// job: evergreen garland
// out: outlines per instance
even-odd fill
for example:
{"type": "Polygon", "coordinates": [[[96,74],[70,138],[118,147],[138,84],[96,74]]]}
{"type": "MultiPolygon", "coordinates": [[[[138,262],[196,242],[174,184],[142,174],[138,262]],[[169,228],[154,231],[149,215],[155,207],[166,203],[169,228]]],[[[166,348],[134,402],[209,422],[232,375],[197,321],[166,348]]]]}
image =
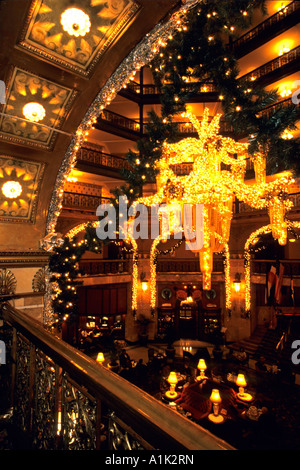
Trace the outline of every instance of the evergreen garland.
{"type": "Polygon", "coordinates": [[[87,224],[85,231],[84,239],[80,241],[72,240],[66,237],[61,245],[55,246],[49,260],[50,280],[53,290],[52,298],[53,318],[53,324],[60,328],[63,322],[70,323],[77,319],[79,313],[78,308],[78,297],[77,288],[82,284],[77,278],[83,273],[79,266],[79,262],[85,251],[92,251],[96,253],[100,253],[102,248],[102,244],[96,235],[96,230],[91,224],[87,224]]]}
{"type": "Polygon", "coordinates": [[[146,135],[137,142],[137,151],[128,151],[127,160],[133,169],[121,171],[128,184],[114,191],[114,195],[126,194],[130,203],[141,195],[143,184],[155,182],[155,162],[161,157],[163,141],[175,142],[181,139],[174,117],[185,111],[188,101],[194,98],[203,84],[213,83],[222,99],[224,118],[232,127],[237,140],[244,137],[249,137],[249,154],[262,151],[267,157],[267,173],[274,173],[288,169],[296,174],[300,171],[299,156],[299,139],[285,140],[281,138],[283,131],[294,129],[299,113],[297,107],[291,103],[288,107],[273,109],[267,117],[263,112],[264,108],[280,101],[277,91],[266,91],[255,82],[239,78],[238,62],[234,54],[232,43],[236,36],[237,32],[249,27],[254,9],[259,7],[265,13],[265,0],[206,0],[189,12],[186,21],[166,44],[162,44],[155,58],[150,65],[153,73],[155,84],[160,88],[161,116],[152,111],[148,114],[148,122],[145,127],[146,135]]]}

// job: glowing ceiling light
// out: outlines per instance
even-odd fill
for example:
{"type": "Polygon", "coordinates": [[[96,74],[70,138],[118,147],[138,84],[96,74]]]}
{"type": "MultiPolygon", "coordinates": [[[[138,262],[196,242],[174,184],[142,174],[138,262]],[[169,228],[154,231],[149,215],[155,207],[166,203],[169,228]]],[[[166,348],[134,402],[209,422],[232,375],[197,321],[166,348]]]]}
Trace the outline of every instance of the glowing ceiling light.
{"type": "Polygon", "coordinates": [[[2,185],[2,192],[5,197],[10,199],[14,199],[18,197],[22,192],[22,186],[16,181],[8,181],[2,185]]]}
{"type": "Polygon", "coordinates": [[[280,93],[281,97],[286,97],[290,95],[292,94],[290,93],[292,93],[290,89],[284,88],[280,93]]]}
{"type": "Polygon", "coordinates": [[[62,13],[61,18],[61,24],[64,30],[69,34],[76,37],[81,36],[85,36],[90,30],[91,25],[90,20],[88,15],[81,10],[76,8],[69,8],[62,13]]]}
{"type": "Polygon", "coordinates": [[[279,56],[280,56],[290,51],[290,48],[285,46],[286,45],[283,45],[279,52],[279,56]]]}
{"type": "Polygon", "coordinates": [[[26,104],[23,108],[23,114],[25,118],[33,122],[38,122],[42,120],[45,117],[46,113],[44,107],[40,104],[35,102],[31,102],[26,104]]]}

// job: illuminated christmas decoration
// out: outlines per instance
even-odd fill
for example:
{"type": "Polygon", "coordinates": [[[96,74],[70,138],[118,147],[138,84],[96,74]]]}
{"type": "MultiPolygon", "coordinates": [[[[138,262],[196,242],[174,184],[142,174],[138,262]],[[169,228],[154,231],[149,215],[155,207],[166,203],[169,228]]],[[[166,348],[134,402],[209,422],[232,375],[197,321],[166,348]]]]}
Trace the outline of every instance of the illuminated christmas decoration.
{"type": "MultiPolygon", "coordinates": [[[[183,208],[185,204],[195,206],[203,204],[203,244],[200,248],[194,247],[186,240],[191,250],[199,254],[204,290],[209,290],[211,286],[211,277],[214,253],[226,251],[228,260],[228,243],[233,212],[234,197],[256,209],[268,208],[273,237],[278,240],[280,244],[285,244],[287,237],[287,226],[285,222],[286,212],[292,207],[292,203],[287,197],[289,184],[293,181],[289,172],[284,173],[270,182],[266,182],[266,163],[265,158],[262,154],[248,155],[248,143],[239,143],[228,137],[219,136],[219,123],[221,115],[217,115],[209,122],[209,111],[206,107],[201,124],[192,113],[186,112],[187,116],[197,131],[199,138],[186,138],[175,144],[164,144],[162,157],[157,163],[158,174],[157,179],[157,192],[151,196],[138,198],[134,205],[142,203],[149,207],[153,205],[166,205],[170,213],[170,234],[176,233],[178,211],[178,207],[183,208]],[[244,183],[244,177],[247,157],[253,161],[255,173],[255,183],[244,183]],[[192,162],[192,171],[187,175],[177,175],[174,166],[192,162]]],[[[150,270],[151,308],[155,308],[156,300],[156,268],[154,262],[156,248],[159,242],[164,240],[165,236],[162,232],[152,243],[150,254],[150,270]]],[[[227,292],[226,303],[230,309],[230,300],[229,261],[226,262],[226,288],[227,292]]],[[[197,228],[193,219],[193,232],[197,228]]]]}

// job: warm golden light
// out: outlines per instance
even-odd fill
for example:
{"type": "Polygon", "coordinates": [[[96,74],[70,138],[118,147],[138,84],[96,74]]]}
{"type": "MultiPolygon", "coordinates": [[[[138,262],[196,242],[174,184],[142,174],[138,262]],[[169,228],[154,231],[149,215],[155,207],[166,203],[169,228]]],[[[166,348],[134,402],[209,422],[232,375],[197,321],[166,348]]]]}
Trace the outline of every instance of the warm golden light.
{"type": "Polygon", "coordinates": [[[22,187],[19,182],[15,181],[9,181],[5,183],[4,183],[2,187],[2,192],[4,196],[10,199],[14,199],[18,197],[22,192],[22,187]]]}
{"type": "Polygon", "coordinates": [[[70,182],[74,183],[78,181],[77,177],[72,176],[68,176],[67,179],[68,182],[70,182]]]}
{"type": "Polygon", "coordinates": [[[44,107],[40,104],[36,102],[31,102],[26,104],[23,108],[23,113],[24,117],[30,121],[34,122],[38,122],[42,120],[45,117],[46,113],[44,107]]]}
{"type": "Polygon", "coordinates": [[[237,378],[236,383],[239,387],[243,387],[243,388],[247,386],[247,383],[243,374],[238,374],[237,378]]]}
{"type": "Polygon", "coordinates": [[[199,361],[197,367],[200,371],[200,375],[197,378],[197,380],[201,380],[205,378],[205,377],[204,373],[207,368],[207,366],[204,359],[199,359],[199,361]]]}
{"type": "Polygon", "coordinates": [[[280,50],[279,52],[279,56],[280,56],[290,51],[290,48],[284,45],[283,45],[280,50]]]}
{"type": "MultiPolygon", "coordinates": [[[[199,255],[200,267],[202,275],[203,290],[210,290],[214,253],[226,252],[226,307],[231,308],[230,289],[230,260],[228,243],[233,212],[233,202],[235,197],[256,209],[267,208],[272,228],[272,236],[281,244],[285,244],[287,231],[284,221],[285,213],[294,205],[286,196],[291,179],[289,175],[284,175],[268,183],[266,177],[266,156],[259,152],[249,156],[247,143],[237,142],[230,138],[220,136],[219,131],[221,114],[219,114],[210,119],[209,109],[205,107],[201,123],[197,117],[188,111],[183,115],[189,119],[198,134],[198,138],[187,138],[175,143],[164,142],[162,156],[156,163],[157,175],[157,192],[153,195],[139,198],[133,203],[133,207],[140,203],[148,206],[165,204],[169,215],[168,236],[184,230],[178,223],[178,212],[182,218],[186,206],[192,206],[190,226],[194,234],[198,232],[201,243],[194,243],[193,239],[186,241],[188,248],[199,255]],[[248,157],[254,164],[255,182],[249,186],[244,180],[248,157]],[[192,170],[186,175],[177,174],[175,167],[183,164],[192,160],[192,170]],[[196,210],[201,206],[202,210],[201,215],[201,223],[197,223],[196,210]],[[222,171],[222,164],[230,168],[222,171]]],[[[150,253],[150,307],[156,309],[156,265],[157,245],[167,238],[161,222],[161,232],[152,243],[150,253]]],[[[132,305],[133,311],[137,292],[134,292],[132,305]]],[[[128,229],[134,222],[134,217],[128,221],[128,229]]]]}
{"type": "Polygon", "coordinates": [[[210,399],[212,403],[219,403],[217,404],[221,403],[222,400],[221,399],[220,394],[218,389],[213,389],[211,394],[210,399]]]}
{"type": "Polygon", "coordinates": [[[234,281],[234,289],[236,293],[240,292],[240,287],[241,285],[239,281],[234,281]]]}
{"type": "Polygon", "coordinates": [[[170,390],[165,393],[165,396],[168,398],[172,398],[172,399],[176,398],[178,394],[177,393],[175,390],[176,385],[178,381],[176,372],[172,371],[171,371],[168,377],[167,381],[169,382],[170,386],[170,390]]]}
{"type": "Polygon", "coordinates": [[[281,138],[287,140],[287,139],[289,140],[293,138],[293,134],[290,131],[286,130],[285,130],[281,136],[281,138]]]}
{"type": "Polygon", "coordinates": [[[280,93],[280,94],[282,98],[290,96],[292,92],[290,88],[286,88],[286,86],[280,93]]]}
{"type": "Polygon", "coordinates": [[[238,374],[237,378],[236,383],[239,387],[239,393],[237,394],[238,398],[244,401],[248,401],[247,402],[251,401],[253,397],[248,393],[246,393],[244,389],[247,385],[244,374],[238,374]]]}
{"type": "Polygon", "coordinates": [[[213,413],[209,414],[208,417],[212,422],[217,423],[222,423],[224,420],[223,416],[219,414],[219,406],[222,400],[218,389],[213,389],[210,398],[211,403],[212,401],[213,407],[213,413]]]}
{"type": "Polygon", "coordinates": [[[142,281],[142,289],[143,291],[147,291],[148,287],[148,281],[142,281]]]}
{"type": "Polygon", "coordinates": [[[85,36],[90,30],[91,25],[90,21],[89,16],[79,9],[75,8],[69,8],[62,13],[61,18],[61,24],[63,28],[69,35],[77,37],[81,36],[85,36]]]}
{"type": "Polygon", "coordinates": [[[97,360],[97,362],[102,364],[105,360],[103,352],[99,352],[97,356],[96,362],[97,360]]]}
{"type": "Polygon", "coordinates": [[[171,371],[169,375],[168,379],[167,379],[171,386],[172,385],[176,385],[178,381],[177,377],[176,372],[171,371]]]}

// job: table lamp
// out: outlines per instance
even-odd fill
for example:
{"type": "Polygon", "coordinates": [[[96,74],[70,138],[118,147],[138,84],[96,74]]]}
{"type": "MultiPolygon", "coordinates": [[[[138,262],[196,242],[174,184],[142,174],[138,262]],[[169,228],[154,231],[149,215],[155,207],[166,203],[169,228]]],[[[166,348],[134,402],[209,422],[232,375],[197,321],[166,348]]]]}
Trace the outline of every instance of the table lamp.
{"type": "Polygon", "coordinates": [[[245,393],[245,388],[247,385],[247,383],[243,374],[238,374],[237,378],[236,383],[239,387],[239,392],[237,395],[239,399],[246,401],[250,401],[252,400],[252,396],[248,393],[245,393]]]}
{"type": "Polygon", "coordinates": [[[218,389],[213,389],[210,398],[211,403],[212,401],[213,407],[213,413],[209,414],[208,417],[212,422],[217,423],[221,423],[225,420],[223,416],[219,414],[219,407],[222,400],[221,399],[220,394],[218,389]]]}
{"type": "Polygon", "coordinates": [[[204,373],[207,368],[206,364],[204,359],[199,359],[199,361],[197,367],[200,371],[200,375],[198,376],[197,377],[198,382],[199,381],[203,379],[207,378],[204,373]]]}
{"type": "Polygon", "coordinates": [[[176,391],[175,390],[176,385],[178,381],[176,372],[170,372],[169,376],[167,380],[169,382],[170,386],[170,390],[165,393],[166,397],[169,398],[173,399],[177,397],[178,395],[176,391]]]}
{"type": "Polygon", "coordinates": [[[103,364],[105,360],[103,352],[99,352],[97,356],[96,361],[101,364],[103,364]]]}

